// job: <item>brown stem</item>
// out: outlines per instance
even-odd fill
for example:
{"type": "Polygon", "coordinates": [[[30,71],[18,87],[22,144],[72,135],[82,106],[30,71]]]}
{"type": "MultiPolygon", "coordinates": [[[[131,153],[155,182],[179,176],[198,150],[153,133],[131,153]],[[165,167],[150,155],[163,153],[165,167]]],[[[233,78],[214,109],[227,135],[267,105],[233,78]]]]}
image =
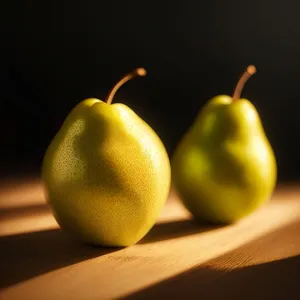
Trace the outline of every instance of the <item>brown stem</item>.
{"type": "Polygon", "coordinates": [[[232,99],[233,102],[237,101],[240,97],[244,86],[247,81],[252,75],[256,73],[256,67],[253,65],[249,65],[246,70],[243,74],[238,82],[236,87],[234,91],[234,93],[232,99]]]}
{"type": "Polygon", "coordinates": [[[123,84],[132,79],[138,76],[145,76],[147,73],[145,69],[143,68],[137,68],[137,69],[121,78],[111,90],[108,95],[105,101],[107,104],[111,104],[114,97],[117,91],[123,84]]]}

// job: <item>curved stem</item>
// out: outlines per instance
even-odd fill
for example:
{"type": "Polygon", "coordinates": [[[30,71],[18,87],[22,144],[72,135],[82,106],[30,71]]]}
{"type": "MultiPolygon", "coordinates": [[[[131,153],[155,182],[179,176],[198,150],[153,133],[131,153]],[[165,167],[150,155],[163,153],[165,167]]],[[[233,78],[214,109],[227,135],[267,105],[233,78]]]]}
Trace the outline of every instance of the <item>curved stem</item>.
{"type": "Polygon", "coordinates": [[[145,69],[143,68],[137,68],[137,69],[121,78],[111,90],[108,95],[105,101],[107,104],[111,104],[114,97],[117,91],[123,84],[132,79],[138,76],[145,76],[147,73],[145,69]]]}
{"type": "Polygon", "coordinates": [[[253,65],[249,65],[246,70],[243,74],[238,82],[236,87],[234,91],[234,93],[232,99],[233,102],[238,100],[240,98],[241,94],[242,91],[244,86],[247,81],[252,75],[256,73],[256,67],[253,65]]]}

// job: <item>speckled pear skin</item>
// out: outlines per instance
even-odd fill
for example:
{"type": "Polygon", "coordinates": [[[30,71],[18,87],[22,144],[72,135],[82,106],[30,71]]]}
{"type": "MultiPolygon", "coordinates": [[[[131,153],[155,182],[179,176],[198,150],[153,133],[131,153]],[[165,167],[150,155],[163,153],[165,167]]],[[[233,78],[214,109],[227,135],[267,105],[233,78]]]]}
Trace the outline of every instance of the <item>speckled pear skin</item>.
{"type": "Polygon", "coordinates": [[[171,172],[169,158],[163,144],[153,129],[129,108],[122,104],[115,104],[109,105],[97,99],[86,99],[77,105],[67,117],[61,128],[49,146],[45,154],[42,167],[42,175],[46,197],[52,208],[54,216],[61,227],[77,238],[87,243],[106,246],[128,246],[136,243],[145,236],[154,224],[164,205],[169,193],[171,172]]]}

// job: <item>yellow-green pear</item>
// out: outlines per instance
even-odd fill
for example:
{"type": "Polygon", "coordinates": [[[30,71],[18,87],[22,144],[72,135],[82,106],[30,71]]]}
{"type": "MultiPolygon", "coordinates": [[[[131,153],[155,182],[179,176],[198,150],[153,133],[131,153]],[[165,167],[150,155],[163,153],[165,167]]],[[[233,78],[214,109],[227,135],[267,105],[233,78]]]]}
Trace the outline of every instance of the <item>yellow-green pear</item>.
{"type": "Polygon", "coordinates": [[[277,175],[277,169],[275,156],[265,132],[259,115],[253,104],[248,100],[240,97],[243,86],[249,77],[256,72],[255,66],[249,66],[241,78],[232,97],[225,95],[220,95],[213,98],[204,106],[187,132],[177,146],[171,162],[173,183],[185,207],[193,214],[196,219],[222,224],[233,223],[253,212],[270,198],[276,185],[277,175]]]}
{"type": "Polygon", "coordinates": [[[122,78],[111,91],[106,101],[90,98],[82,101],[73,108],[49,146],[45,154],[42,167],[42,175],[46,197],[52,208],[54,216],[61,227],[79,240],[91,244],[107,246],[128,246],[136,243],[145,236],[154,224],[163,207],[169,192],[171,171],[168,155],[162,142],[153,129],[132,110],[124,104],[110,104],[118,88],[128,80],[138,75],[143,76],[147,73],[144,68],[140,68],[122,78]]]}

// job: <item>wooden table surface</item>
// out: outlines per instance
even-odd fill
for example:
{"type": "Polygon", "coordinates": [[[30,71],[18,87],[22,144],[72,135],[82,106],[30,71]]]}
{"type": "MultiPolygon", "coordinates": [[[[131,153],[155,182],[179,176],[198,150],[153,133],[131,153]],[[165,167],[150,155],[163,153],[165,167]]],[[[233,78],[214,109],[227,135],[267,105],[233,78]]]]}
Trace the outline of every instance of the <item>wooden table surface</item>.
{"type": "Polygon", "coordinates": [[[0,194],[0,299],[28,299],[33,300],[56,299],[195,299],[300,299],[300,185],[279,186],[271,201],[252,215],[236,224],[222,227],[218,226],[197,225],[179,202],[175,193],[171,193],[168,201],[157,223],[145,238],[136,245],[121,249],[108,249],[92,247],[76,242],[59,229],[44,199],[42,187],[39,180],[31,179],[1,182],[0,194]]]}

